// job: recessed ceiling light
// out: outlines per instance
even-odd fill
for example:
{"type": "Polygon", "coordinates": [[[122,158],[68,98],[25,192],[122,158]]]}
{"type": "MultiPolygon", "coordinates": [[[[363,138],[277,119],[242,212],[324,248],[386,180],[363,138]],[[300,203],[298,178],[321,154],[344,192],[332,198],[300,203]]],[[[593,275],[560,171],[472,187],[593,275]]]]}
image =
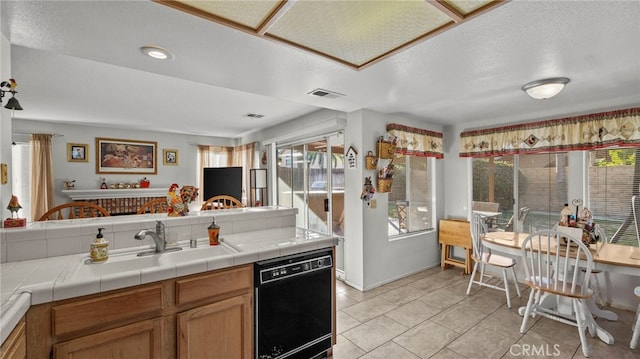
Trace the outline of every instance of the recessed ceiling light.
{"type": "Polygon", "coordinates": [[[141,48],[140,46],[140,51],[144,54],[153,58],[161,60],[171,60],[175,57],[174,56],[171,52],[163,48],[155,46],[142,46],[141,48]]]}

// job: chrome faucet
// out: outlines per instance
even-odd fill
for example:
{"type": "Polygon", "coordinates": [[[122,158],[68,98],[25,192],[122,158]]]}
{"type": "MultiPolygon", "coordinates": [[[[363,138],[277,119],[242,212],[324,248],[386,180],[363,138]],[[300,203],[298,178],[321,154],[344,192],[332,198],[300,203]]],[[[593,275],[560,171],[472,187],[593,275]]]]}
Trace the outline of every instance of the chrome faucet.
{"type": "Polygon", "coordinates": [[[156,227],[154,231],[150,229],[144,229],[135,234],[134,238],[138,240],[143,240],[148,234],[152,237],[155,243],[155,251],[151,252],[147,252],[139,253],[138,256],[143,255],[155,253],[161,253],[165,252],[166,248],[165,231],[164,225],[159,219],[156,223],[156,227]]]}

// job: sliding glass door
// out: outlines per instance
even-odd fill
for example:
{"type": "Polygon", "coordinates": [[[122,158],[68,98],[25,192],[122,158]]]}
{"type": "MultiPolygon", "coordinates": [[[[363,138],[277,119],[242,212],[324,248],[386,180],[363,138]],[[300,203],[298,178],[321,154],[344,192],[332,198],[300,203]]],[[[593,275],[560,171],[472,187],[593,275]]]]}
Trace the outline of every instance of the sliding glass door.
{"type": "MultiPolygon", "coordinates": [[[[298,208],[296,226],[335,236],[342,237],[344,232],[344,148],[341,135],[335,134],[306,140],[299,143],[277,145],[277,204],[298,208]]],[[[342,257],[339,244],[337,263],[337,269],[341,268],[342,257]]]]}

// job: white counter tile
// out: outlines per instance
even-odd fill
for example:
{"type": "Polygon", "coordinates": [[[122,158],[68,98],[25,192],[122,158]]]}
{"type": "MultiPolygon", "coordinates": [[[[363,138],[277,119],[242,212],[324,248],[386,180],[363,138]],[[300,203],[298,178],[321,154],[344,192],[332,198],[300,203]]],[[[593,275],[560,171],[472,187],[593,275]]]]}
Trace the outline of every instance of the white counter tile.
{"type": "Polygon", "coordinates": [[[43,303],[47,303],[53,301],[53,288],[55,281],[47,281],[36,284],[26,285],[21,288],[22,291],[31,294],[31,305],[35,305],[43,303]]]}
{"type": "Polygon", "coordinates": [[[54,285],[53,292],[54,300],[59,300],[77,297],[81,296],[100,292],[100,280],[96,280],[96,278],[90,278],[81,280],[65,282],[56,282],[54,285]]]}
{"type": "Polygon", "coordinates": [[[186,263],[181,263],[176,265],[176,271],[178,277],[199,273],[207,271],[207,259],[200,259],[198,260],[193,260],[186,263]]]}
{"type": "Polygon", "coordinates": [[[232,255],[228,255],[226,256],[212,257],[207,259],[207,270],[212,271],[210,270],[215,270],[233,266],[234,264],[234,256],[232,255]]]}
{"type": "Polygon", "coordinates": [[[258,252],[256,251],[250,252],[252,251],[246,251],[248,252],[243,252],[235,254],[234,255],[233,259],[234,261],[234,265],[240,265],[248,263],[253,263],[257,261],[258,261],[258,252]]]}
{"type": "Polygon", "coordinates": [[[144,268],[140,270],[140,280],[141,284],[151,283],[157,281],[174,278],[177,277],[177,273],[176,266],[166,266],[168,267],[154,268],[144,268]]]}
{"type": "Polygon", "coordinates": [[[0,343],[3,343],[14,328],[31,305],[31,296],[27,293],[22,293],[13,297],[12,296],[10,303],[3,307],[2,315],[0,315],[0,343]]]}
{"type": "Polygon", "coordinates": [[[105,292],[111,290],[140,285],[141,281],[140,270],[135,270],[133,271],[123,272],[121,273],[104,275],[100,277],[100,291],[105,292]]]}

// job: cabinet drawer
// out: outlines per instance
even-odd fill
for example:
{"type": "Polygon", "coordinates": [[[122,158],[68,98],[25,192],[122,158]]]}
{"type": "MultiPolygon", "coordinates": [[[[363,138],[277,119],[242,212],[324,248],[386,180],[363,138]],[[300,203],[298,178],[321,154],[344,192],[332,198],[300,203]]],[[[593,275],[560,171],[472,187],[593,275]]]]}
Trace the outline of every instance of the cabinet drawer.
{"type": "Polygon", "coordinates": [[[53,336],[61,336],[88,329],[102,327],[106,325],[134,320],[161,314],[163,309],[162,292],[162,286],[153,286],[113,294],[92,299],[82,300],[52,307],[53,336]]]}
{"type": "Polygon", "coordinates": [[[202,300],[212,297],[245,289],[250,289],[253,285],[253,270],[252,265],[246,265],[226,270],[216,271],[216,272],[186,279],[176,280],[176,304],[181,305],[202,300]]]}

